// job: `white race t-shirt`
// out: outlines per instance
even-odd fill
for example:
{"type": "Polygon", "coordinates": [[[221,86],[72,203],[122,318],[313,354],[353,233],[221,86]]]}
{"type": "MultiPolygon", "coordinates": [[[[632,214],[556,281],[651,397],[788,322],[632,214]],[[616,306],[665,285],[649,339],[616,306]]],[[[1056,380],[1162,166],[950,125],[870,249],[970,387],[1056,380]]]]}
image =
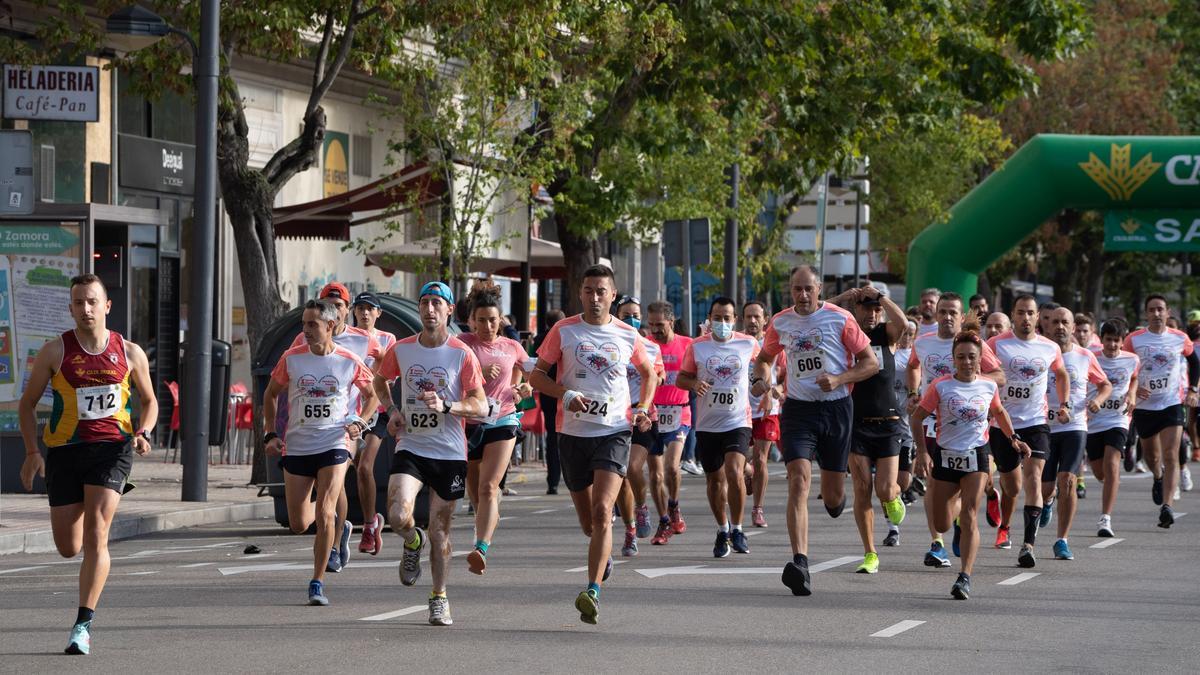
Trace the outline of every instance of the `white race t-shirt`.
{"type": "Polygon", "coordinates": [[[748,388],[749,374],[760,349],[757,340],[750,336],[735,332],[727,341],[721,342],[713,338],[711,334],[696,338],[685,351],[681,371],[694,374],[698,380],[709,383],[711,387],[705,396],[696,401],[695,430],[705,432],[723,432],[741,428],[750,428],[752,424],[751,406],[748,388]]]}
{"type": "MultiPolygon", "coordinates": [[[[939,448],[955,451],[968,451],[982,446],[989,441],[989,414],[999,409],[1001,405],[996,384],[990,379],[977,376],[973,382],[968,383],[960,381],[952,376],[944,376],[933,381],[926,389],[920,401],[920,407],[937,415],[936,441],[939,448]]],[[[974,467],[959,470],[976,471],[974,467]]]]}
{"type": "Polygon", "coordinates": [[[843,384],[829,392],[822,391],[815,381],[822,374],[836,375],[844,373],[852,367],[856,355],[869,347],[869,339],[849,312],[829,302],[824,302],[809,315],[802,316],[792,307],[775,314],[767,330],[762,351],[773,358],[781,352],[786,353],[787,398],[803,401],[825,401],[838,400],[849,396],[849,387],[843,384]]]}
{"type": "Polygon", "coordinates": [[[1056,388],[1056,377],[1053,371],[1048,374],[1047,395],[1047,421],[1052,433],[1087,430],[1087,411],[1084,404],[1087,396],[1088,384],[1097,385],[1108,380],[1092,351],[1072,343],[1071,350],[1061,355],[1069,377],[1070,421],[1065,424],[1059,422],[1056,413],[1060,406],[1056,388]]]}
{"type": "Polygon", "coordinates": [[[1048,338],[1036,334],[1029,340],[1020,339],[1010,330],[988,340],[1005,373],[1007,383],[1001,390],[1001,400],[1011,419],[1015,430],[1047,424],[1048,407],[1046,401],[1050,371],[1063,367],[1062,353],[1058,345],[1048,338]]]}
{"type": "MultiPolygon", "coordinates": [[[[1102,353],[1096,353],[1097,362],[1106,375],[1113,388],[1109,398],[1101,404],[1099,412],[1088,415],[1088,433],[1097,433],[1115,428],[1129,429],[1130,417],[1125,414],[1125,404],[1132,378],[1138,374],[1140,361],[1136,354],[1122,350],[1115,357],[1109,358],[1102,353]]],[[[1096,390],[1095,386],[1089,384],[1087,397],[1095,397],[1096,390]]]]}
{"type": "Polygon", "coordinates": [[[1123,348],[1136,354],[1140,358],[1139,388],[1148,390],[1150,395],[1137,403],[1137,410],[1160,410],[1183,403],[1181,392],[1185,392],[1186,362],[1179,358],[1192,354],[1193,344],[1182,331],[1168,328],[1162,333],[1154,333],[1145,329],[1135,331],[1127,336],[1123,348]]]}
{"type": "Polygon", "coordinates": [[[368,394],[371,390],[372,373],[357,355],[342,347],[335,345],[334,350],[326,355],[313,354],[307,343],[286,351],[277,363],[270,377],[280,385],[286,385],[289,411],[284,454],[292,456],[313,455],[335,449],[348,449],[350,440],[345,428],[350,418],[355,415],[359,393],[368,394]]]}

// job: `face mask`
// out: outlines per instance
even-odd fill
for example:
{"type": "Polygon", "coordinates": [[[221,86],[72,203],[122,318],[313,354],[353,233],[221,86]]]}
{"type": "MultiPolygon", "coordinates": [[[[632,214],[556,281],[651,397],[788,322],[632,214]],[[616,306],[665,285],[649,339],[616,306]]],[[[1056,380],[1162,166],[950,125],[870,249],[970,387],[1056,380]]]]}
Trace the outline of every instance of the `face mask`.
{"type": "Polygon", "coordinates": [[[711,322],[711,329],[714,336],[719,340],[726,340],[730,338],[734,331],[732,323],[718,322],[711,322]]]}
{"type": "Polygon", "coordinates": [[[636,330],[641,328],[641,319],[635,316],[629,316],[622,320],[636,330]]]}

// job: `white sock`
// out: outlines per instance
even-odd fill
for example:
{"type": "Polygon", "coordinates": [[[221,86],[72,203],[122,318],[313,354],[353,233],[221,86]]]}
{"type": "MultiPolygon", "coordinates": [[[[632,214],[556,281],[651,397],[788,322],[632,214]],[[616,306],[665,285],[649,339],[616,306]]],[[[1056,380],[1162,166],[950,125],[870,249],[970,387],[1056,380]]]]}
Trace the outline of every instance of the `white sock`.
{"type": "Polygon", "coordinates": [[[734,523],[732,526],[732,530],[735,531],[742,531],[742,525],[739,523],[734,523]]]}
{"type": "Polygon", "coordinates": [[[728,523],[722,523],[718,528],[719,532],[726,533],[730,532],[729,531],[729,527],[728,523]]]}
{"type": "Polygon", "coordinates": [[[889,532],[899,532],[900,528],[896,525],[891,523],[889,523],[889,532]]]}

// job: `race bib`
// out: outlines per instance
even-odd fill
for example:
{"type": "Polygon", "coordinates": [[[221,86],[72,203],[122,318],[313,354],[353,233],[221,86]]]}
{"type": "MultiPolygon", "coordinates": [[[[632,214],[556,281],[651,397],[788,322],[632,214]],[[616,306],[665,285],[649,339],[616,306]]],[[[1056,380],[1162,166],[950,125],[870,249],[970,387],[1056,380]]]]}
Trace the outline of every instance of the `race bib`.
{"type": "Polygon", "coordinates": [[[119,409],[121,402],[120,384],[80,387],[75,390],[78,416],[79,420],[95,420],[109,418],[116,414],[119,409]]]}
{"type": "Polygon", "coordinates": [[[794,379],[814,379],[826,371],[826,365],[827,355],[819,350],[797,352],[788,356],[788,376],[794,379]]]}
{"type": "Polygon", "coordinates": [[[489,414],[479,419],[483,424],[491,424],[497,421],[500,417],[501,403],[499,399],[488,397],[487,398],[489,414]]]}
{"type": "Polygon", "coordinates": [[[334,399],[326,397],[305,397],[301,399],[301,408],[300,413],[301,423],[310,422],[322,422],[327,420],[333,416],[334,399]]]}
{"type": "Polygon", "coordinates": [[[614,397],[583,393],[583,397],[588,400],[584,410],[572,413],[575,419],[602,425],[612,425],[624,420],[625,410],[622,406],[618,405],[614,397]]]}
{"type": "Polygon", "coordinates": [[[927,438],[936,438],[936,419],[934,415],[929,415],[924,419],[923,424],[927,438]]]}
{"type": "Polygon", "coordinates": [[[966,450],[953,450],[946,448],[939,448],[941,463],[942,467],[948,469],[963,472],[974,472],[978,471],[978,459],[976,451],[972,449],[966,450]]]}
{"type": "Polygon", "coordinates": [[[706,396],[705,401],[708,409],[715,411],[730,412],[737,412],[738,392],[737,388],[712,388],[706,396]]]}
{"type": "Polygon", "coordinates": [[[659,433],[667,433],[676,431],[680,429],[682,418],[682,406],[657,406],[658,412],[658,429],[659,433]]]}
{"type": "Polygon", "coordinates": [[[405,430],[407,434],[420,435],[433,435],[445,424],[444,416],[441,412],[428,409],[425,403],[412,398],[406,398],[404,412],[405,424],[405,430]]]}

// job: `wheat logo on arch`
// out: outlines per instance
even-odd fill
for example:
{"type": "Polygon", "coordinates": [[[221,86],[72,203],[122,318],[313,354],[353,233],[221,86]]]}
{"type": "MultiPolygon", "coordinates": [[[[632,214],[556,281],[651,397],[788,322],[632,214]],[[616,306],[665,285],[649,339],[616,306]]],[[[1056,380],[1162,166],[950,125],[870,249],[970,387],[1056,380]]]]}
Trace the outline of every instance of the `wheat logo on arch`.
{"type": "Polygon", "coordinates": [[[1093,153],[1089,153],[1089,161],[1079,163],[1079,167],[1107,193],[1115,201],[1127,201],[1163,164],[1154,162],[1150,153],[1141,158],[1136,165],[1130,166],[1131,144],[1120,146],[1112,143],[1110,161],[1107,165],[1093,153]]]}

